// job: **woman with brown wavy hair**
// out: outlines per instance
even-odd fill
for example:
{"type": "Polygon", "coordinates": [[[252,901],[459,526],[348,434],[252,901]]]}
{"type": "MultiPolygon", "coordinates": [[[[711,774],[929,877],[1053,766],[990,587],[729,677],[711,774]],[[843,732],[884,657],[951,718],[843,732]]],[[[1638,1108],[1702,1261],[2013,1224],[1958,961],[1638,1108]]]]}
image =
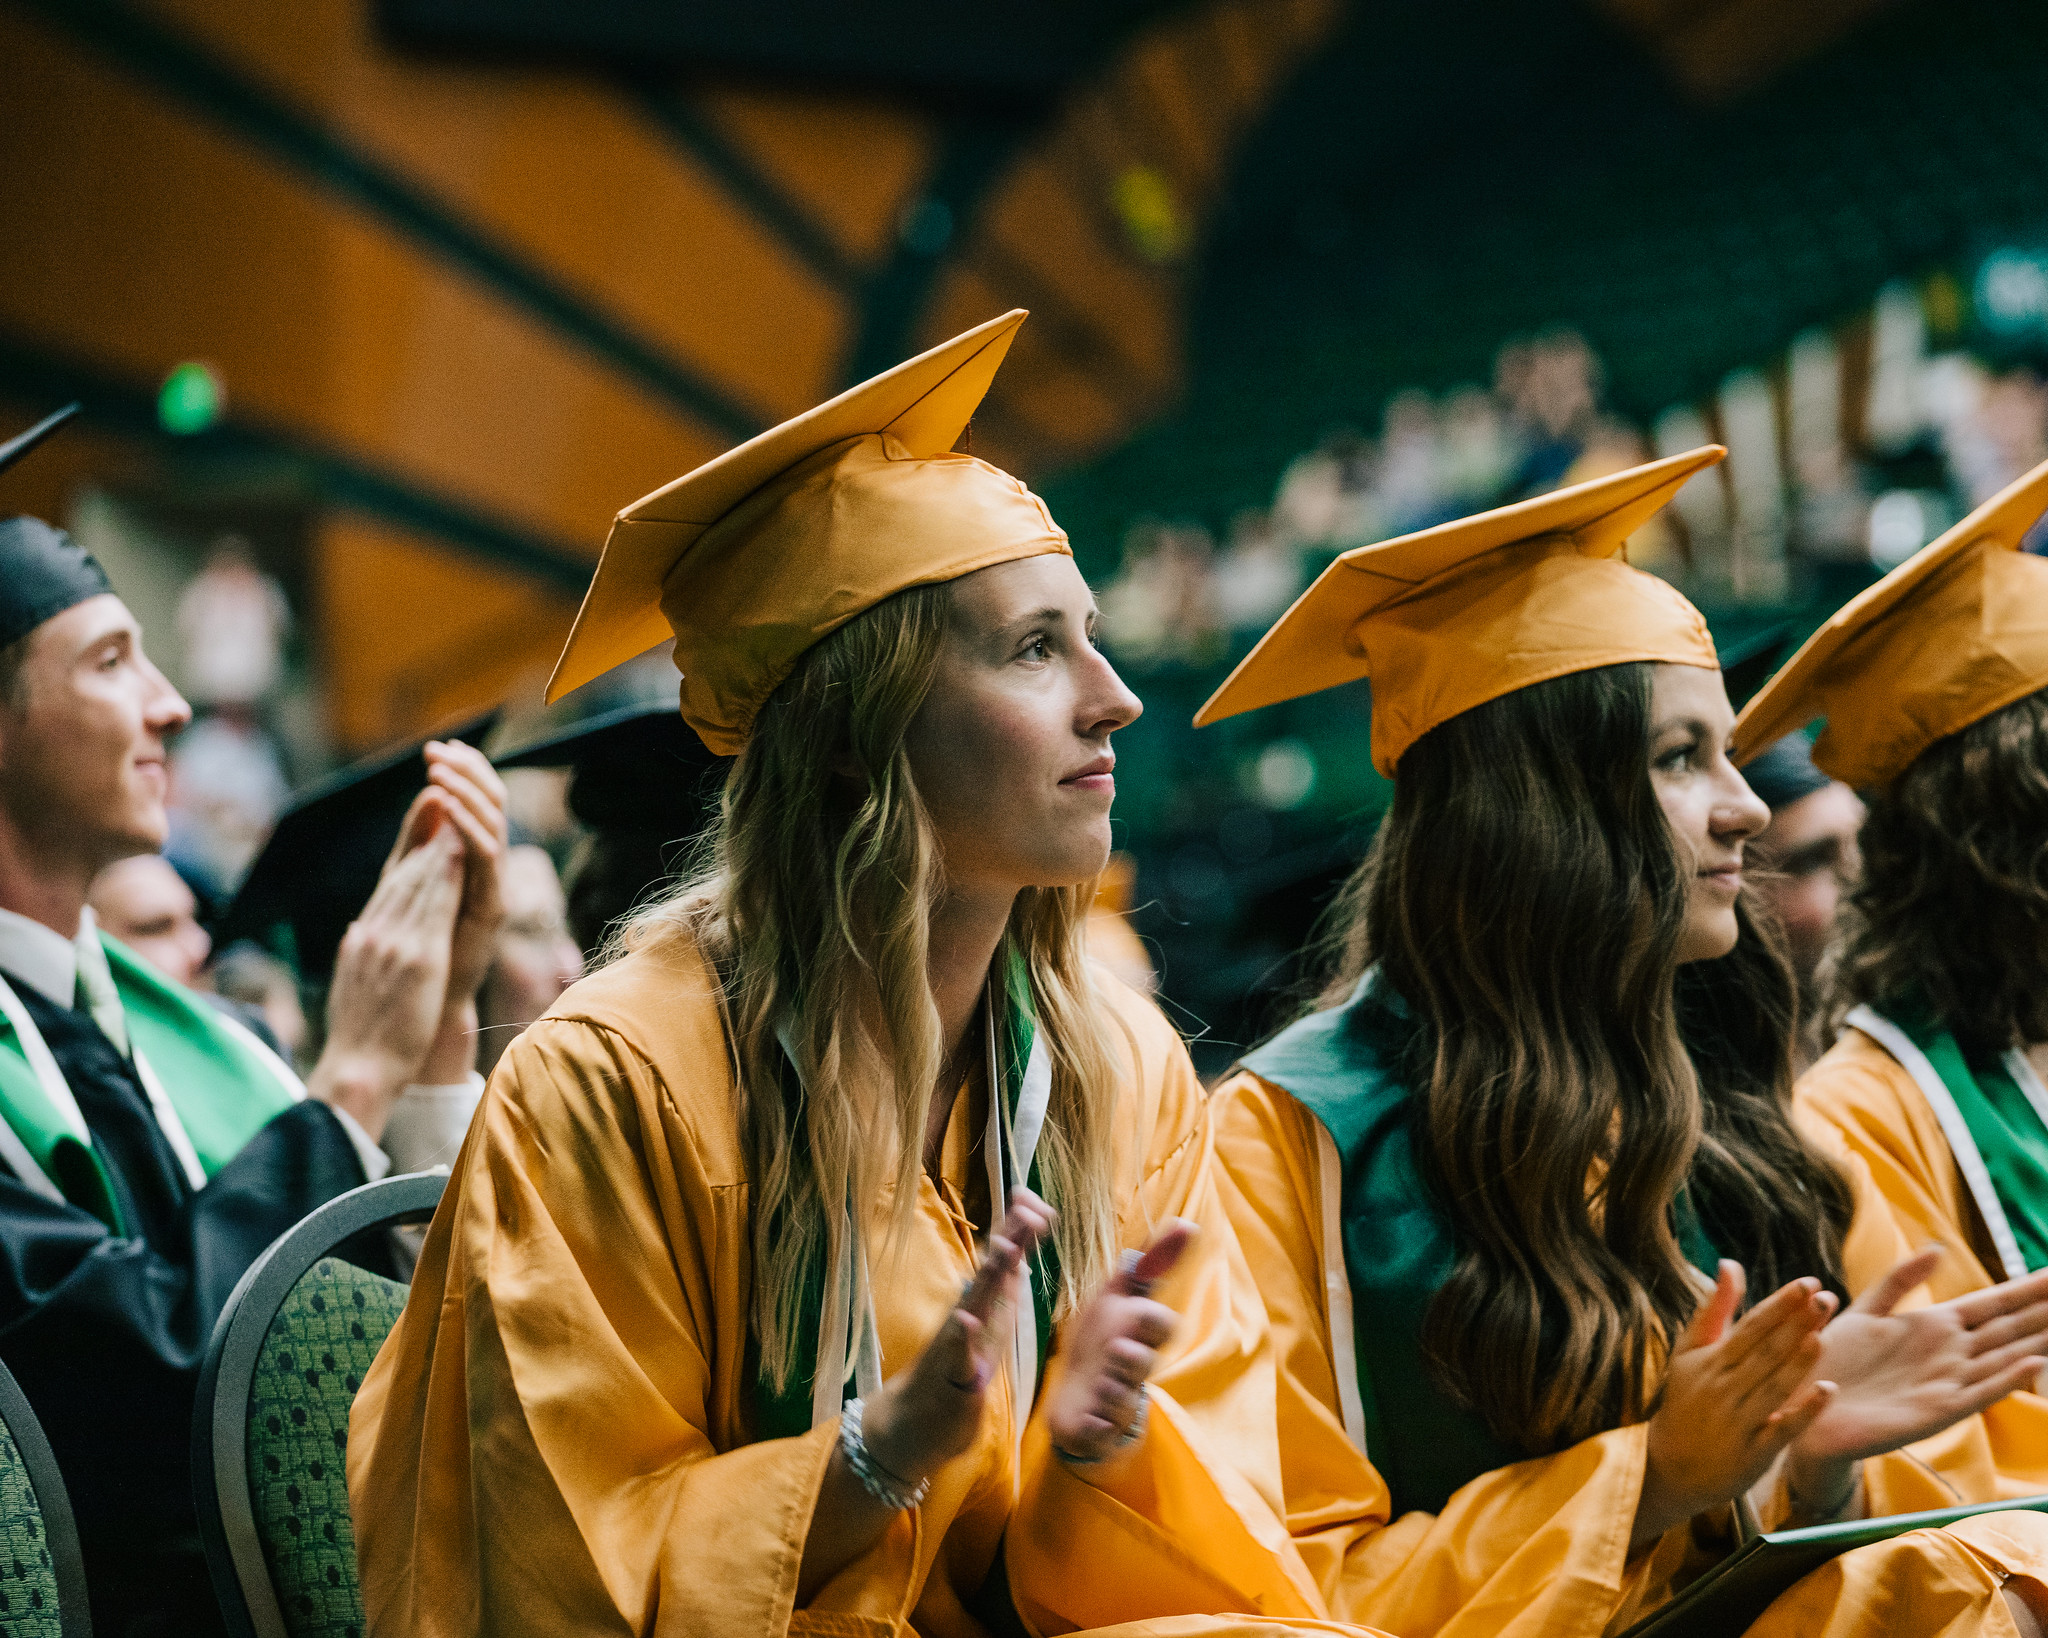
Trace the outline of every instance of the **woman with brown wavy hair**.
{"type": "MultiPolygon", "coordinates": [[[[1863,1160],[1908,1237],[1944,1249],[1929,1289],[1945,1299],[2048,1265],[2048,833],[2048,562],[2023,550],[2026,533],[2048,505],[2048,465],[2019,480],[1838,612],[1752,701],[1737,724],[1740,753],[1826,716],[1813,758],[1823,770],[1866,791],[1862,878],[1846,904],[1823,976],[1824,1026],[1839,1038],[1795,1088],[1800,1117],[1863,1160]]],[[[1996,1494],[2048,1491],[2048,1399],[2022,1392],[1986,1412],[1979,1461],[1995,1469],[1996,1494]]],[[[1853,1291],[1878,1276],[1869,1260],[1850,1257],[1844,1272],[1853,1291]]]]}
{"type": "Polygon", "coordinates": [[[690,880],[623,930],[619,954],[520,1036],[496,1070],[426,1241],[407,1308],[355,1401],[348,1466],[369,1628],[375,1634],[902,1634],[955,1638],[1182,1616],[1177,1632],[1275,1632],[1323,1610],[1254,1474],[1274,1465],[1265,1323],[1211,1183],[1208,1107],[1179,1041],[1157,1010],[1084,960],[1081,929],[1108,852],[1114,733],[1140,709],[1093,643],[1094,605],[1045,506],[1014,478],[953,448],[1023,317],[987,324],[733,451],[621,514],[552,687],[559,693],[674,632],[685,719],[733,765],[710,842],[690,880]]]}
{"type": "MultiPolygon", "coordinates": [[[[1340,910],[1337,968],[1316,1010],[1256,1051],[1216,1096],[1226,1202],[1275,1326],[1286,1495],[1325,1526],[1317,1565],[1338,1615],[1415,1633],[1600,1632],[1663,1600],[1686,1561],[1725,1540],[1731,1503],[1799,1523],[1944,1505],[1956,1497],[1899,1447],[1967,1418],[2032,1375],[2048,1342],[2048,1280],[2022,1282],[1939,1307],[1901,1305],[1933,1259],[1905,1255],[1883,1210],[1858,1211],[1862,1178],[1805,1143],[1789,1114],[1794,981],[1774,936],[1750,917],[1741,892],[1742,844],[1768,817],[1727,758],[1732,715],[1703,620],[1674,589],[1614,559],[1629,534],[1720,452],[1708,449],[1345,556],[1262,642],[1197,722],[1369,674],[1374,684],[1373,759],[1395,784],[1393,805],[1340,910]],[[1888,1278],[1843,1308],[1843,1245],[1868,1238],[1893,1255],[1888,1278]],[[1747,1282],[1766,1295],[1741,1315],[1747,1282]],[[1359,1449],[1379,1477],[1360,1484],[1359,1449]]],[[[1755,1631],[2009,1631],[2048,1603],[2048,1522],[2001,1515],[1848,1553],[1782,1596],[1755,1631]]]]}

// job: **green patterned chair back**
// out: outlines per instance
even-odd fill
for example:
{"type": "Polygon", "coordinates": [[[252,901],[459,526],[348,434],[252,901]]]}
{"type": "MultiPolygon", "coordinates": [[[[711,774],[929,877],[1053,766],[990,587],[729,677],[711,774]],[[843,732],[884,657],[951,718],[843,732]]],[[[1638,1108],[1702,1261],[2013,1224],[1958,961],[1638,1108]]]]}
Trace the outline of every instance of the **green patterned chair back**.
{"type": "Polygon", "coordinates": [[[217,1593],[234,1638],[362,1638],[363,1619],[345,1474],[349,1411],[369,1365],[403,1309],[407,1288],[332,1254],[355,1235],[427,1218],[439,1201],[446,1174],[413,1174],[364,1186],[322,1207],[276,1242],[243,1278],[220,1318],[203,1367],[195,1411],[195,1483],[201,1528],[217,1593]]]}
{"type": "Polygon", "coordinates": [[[90,1638],[91,1630],[83,1563],[67,1494],[45,1434],[12,1374],[0,1365],[0,1638],[90,1638]]]}

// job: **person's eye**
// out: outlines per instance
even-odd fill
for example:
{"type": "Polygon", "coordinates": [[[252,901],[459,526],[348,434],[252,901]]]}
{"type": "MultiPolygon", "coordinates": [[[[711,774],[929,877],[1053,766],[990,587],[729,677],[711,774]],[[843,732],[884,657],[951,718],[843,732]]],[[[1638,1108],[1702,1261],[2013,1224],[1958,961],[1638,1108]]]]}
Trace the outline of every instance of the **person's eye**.
{"type": "Polygon", "coordinates": [[[1043,633],[1035,633],[1024,641],[1020,649],[1019,657],[1043,663],[1051,657],[1051,645],[1048,636],[1043,633]]]}
{"type": "Polygon", "coordinates": [[[1659,771],[1673,773],[1689,772],[1696,764],[1698,753],[1698,742],[1688,742],[1668,750],[1657,758],[1655,765],[1659,771]]]}

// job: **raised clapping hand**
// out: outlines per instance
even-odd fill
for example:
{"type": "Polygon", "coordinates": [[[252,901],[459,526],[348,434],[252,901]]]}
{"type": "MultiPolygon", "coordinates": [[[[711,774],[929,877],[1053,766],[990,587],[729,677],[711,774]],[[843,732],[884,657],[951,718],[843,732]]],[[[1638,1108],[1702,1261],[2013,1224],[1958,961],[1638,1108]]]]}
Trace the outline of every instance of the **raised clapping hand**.
{"type": "Polygon", "coordinates": [[[1061,1367],[1046,1396],[1044,1413],[1055,1452],[1100,1473],[1136,1443],[1127,1439],[1140,1414],[1144,1387],[1158,1366],[1158,1351],[1174,1333],[1178,1315],[1151,1296],[1152,1286],[1173,1269],[1198,1230],[1193,1223],[1175,1218],[1162,1227],[1142,1254],[1127,1254],[1125,1262],[1068,1325],[1063,1339],[1061,1367]]]}
{"type": "Polygon", "coordinates": [[[1841,1512],[1856,1482],[1855,1463],[1930,1436],[2031,1383],[2048,1362],[2048,1270],[2019,1278],[1946,1302],[1895,1313],[1898,1303],[1929,1276],[1942,1254],[1932,1247],[1902,1261],[1822,1331],[1819,1371],[1839,1386],[1831,1401],[1786,1450],[1786,1479],[1794,1500],[1824,1517],[1841,1512]]]}
{"type": "Polygon", "coordinates": [[[1834,1382],[1811,1378],[1822,1356],[1821,1331],[1835,1311],[1836,1299],[1811,1278],[1791,1281],[1730,1326],[1746,1288],[1741,1265],[1722,1260],[1715,1287],[1673,1349],[1657,1410],[1650,1419],[1646,1468],[1630,1549],[1639,1550],[1685,1519],[1742,1495],[1765,1474],[1783,1450],[1825,1411],[1837,1392],[1834,1382]]]}
{"type": "Polygon", "coordinates": [[[1051,1231],[1055,1215],[1042,1199],[1027,1188],[1013,1190],[1006,1217],[990,1236],[977,1269],[951,1313],[911,1366],[868,1401],[863,1418],[865,1441],[872,1456],[889,1472],[913,1485],[971,1447],[978,1433],[989,1386],[1011,1352],[1023,1261],[1051,1231]]]}

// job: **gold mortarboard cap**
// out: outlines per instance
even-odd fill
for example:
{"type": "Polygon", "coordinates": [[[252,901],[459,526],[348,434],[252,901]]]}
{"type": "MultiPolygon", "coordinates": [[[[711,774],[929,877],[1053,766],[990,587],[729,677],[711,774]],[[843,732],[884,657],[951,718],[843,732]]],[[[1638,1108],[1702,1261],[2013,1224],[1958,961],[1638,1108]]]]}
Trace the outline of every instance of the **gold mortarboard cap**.
{"type": "Polygon", "coordinates": [[[990,321],[736,447],[619,512],[546,696],[550,701],[675,634],[683,715],[716,753],[735,754],[744,744],[755,714],[805,650],[853,617],[907,587],[953,579],[986,566],[1070,547],[1040,500],[1015,478],[952,448],[976,410],[1027,313],[1019,309],[990,321]]]}
{"type": "Polygon", "coordinates": [[[1733,754],[1740,763],[1820,716],[1828,723],[1813,749],[1814,762],[1831,777],[1862,788],[1882,787],[1898,776],[1929,746],[2048,684],[2048,561],[2022,551],[2023,537],[2048,507],[2048,462],[2020,478],[1855,598],[1830,618],[1744,708],[1736,725],[1733,754]]]}
{"type": "Polygon", "coordinates": [[[1372,753],[1375,766],[1390,776],[1404,751],[1432,727],[1503,694],[1568,673],[1632,661],[1666,661],[1715,667],[1716,651],[1703,619],[1681,593],[1662,581],[1613,559],[1633,533],[1669,502],[1688,478],[1726,455],[1719,445],[1699,449],[1339,556],[1264,637],[1196,716],[1196,726],[1369,676],[1373,681],[1372,753]]]}

